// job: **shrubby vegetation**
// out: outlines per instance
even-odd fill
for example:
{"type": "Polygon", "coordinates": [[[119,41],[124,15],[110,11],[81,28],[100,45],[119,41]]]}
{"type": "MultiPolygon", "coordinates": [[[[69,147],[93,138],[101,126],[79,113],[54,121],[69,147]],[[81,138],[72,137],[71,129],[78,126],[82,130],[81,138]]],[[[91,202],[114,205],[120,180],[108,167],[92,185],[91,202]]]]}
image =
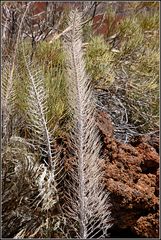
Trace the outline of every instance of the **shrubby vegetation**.
{"type": "MultiPolygon", "coordinates": [[[[20,40],[16,58],[12,84],[9,82],[9,78],[11,70],[13,51],[7,44],[3,43],[3,48],[2,57],[3,61],[2,72],[2,92],[5,98],[7,89],[10,89],[9,93],[8,106],[4,105],[2,99],[2,114],[5,113],[3,117],[5,120],[6,108],[8,116],[7,121],[4,121],[7,127],[7,136],[2,139],[3,151],[2,155],[3,165],[3,200],[4,234],[7,234],[8,228],[8,223],[11,222],[11,229],[10,236],[41,237],[62,237],[65,226],[65,219],[52,214],[59,208],[56,203],[51,201],[51,206],[56,206],[56,209],[43,208],[45,201],[53,199],[52,195],[44,195],[43,204],[40,195],[45,190],[47,185],[52,188],[51,178],[49,170],[43,165],[37,167],[37,162],[40,162],[40,152],[31,140],[33,135],[28,123],[28,115],[27,111],[28,107],[29,87],[29,78],[25,63],[23,52],[23,47],[28,61],[32,60],[36,69],[41,72],[44,77],[44,83],[47,101],[46,106],[47,110],[45,113],[49,129],[54,129],[52,147],[55,139],[62,138],[68,135],[70,127],[70,119],[66,93],[66,74],[65,57],[62,44],[63,35],[49,43],[48,39],[41,40],[32,44],[31,39],[25,38],[22,45],[20,40]],[[27,224],[31,215],[34,223],[33,228],[27,224]],[[20,227],[14,231],[14,222],[17,218],[20,227]],[[18,184],[20,175],[23,184],[18,184]],[[36,214],[34,208],[34,206],[39,206],[36,214]],[[26,219],[23,220],[24,212],[27,212],[26,219]],[[49,223],[52,224],[50,233],[48,232],[49,228],[49,223]],[[23,176],[19,173],[23,169],[25,171],[23,176]],[[16,209],[16,203],[20,203],[20,207],[16,209]],[[34,198],[40,193],[35,203],[34,198]],[[45,168],[46,176],[42,175],[45,168]],[[24,192],[24,185],[28,190],[24,192]],[[16,211],[12,213],[12,206],[16,211]],[[41,220],[37,217],[41,214],[41,220]],[[27,173],[26,167],[30,170],[27,173]]],[[[92,81],[94,89],[105,92],[117,97],[126,110],[128,120],[128,124],[132,126],[136,133],[146,133],[159,130],[159,17],[159,10],[155,8],[158,3],[147,4],[149,11],[138,11],[143,7],[144,3],[129,3],[129,7],[132,11],[117,22],[115,9],[109,8],[106,13],[111,25],[107,34],[103,35],[97,35],[92,32],[92,20],[83,26],[84,34],[84,47],[86,67],[89,77],[92,81]]],[[[60,22],[60,26],[61,32],[65,29],[64,22],[60,22]]],[[[65,18],[69,12],[66,9],[65,18]]],[[[2,134],[5,127],[2,125],[2,134]]]]}

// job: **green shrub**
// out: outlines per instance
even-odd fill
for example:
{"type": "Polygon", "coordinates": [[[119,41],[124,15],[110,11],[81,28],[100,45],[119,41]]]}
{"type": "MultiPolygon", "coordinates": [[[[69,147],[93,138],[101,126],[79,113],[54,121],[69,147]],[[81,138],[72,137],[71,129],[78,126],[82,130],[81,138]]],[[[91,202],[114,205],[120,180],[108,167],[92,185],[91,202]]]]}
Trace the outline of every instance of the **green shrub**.
{"type": "MultiPolygon", "coordinates": [[[[126,83],[123,87],[126,91],[124,98],[128,110],[129,116],[129,121],[137,126],[140,126],[139,130],[142,132],[146,132],[148,131],[155,130],[160,126],[158,125],[159,119],[159,60],[160,62],[159,53],[159,37],[158,33],[159,27],[159,12],[145,12],[141,13],[138,13],[131,17],[132,16],[127,17],[120,25],[120,52],[115,55],[116,72],[121,72],[127,77],[126,83]]],[[[117,85],[117,82],[114,83],[117,85]]]]}
{"type": "Polygon", "coordinates": [[[87,70],[92,80],[94,85],[98,87],[102,86],[106,86],[109,87],[112,83],[114,80],[114,75],[115,77],[114,70],[114,54],[110,51],[110,47],[109,46],[101,36],[94,36],[96,37],[92,37],[92,38],[89,42],[86,49],[86,62],[87,70]]]}

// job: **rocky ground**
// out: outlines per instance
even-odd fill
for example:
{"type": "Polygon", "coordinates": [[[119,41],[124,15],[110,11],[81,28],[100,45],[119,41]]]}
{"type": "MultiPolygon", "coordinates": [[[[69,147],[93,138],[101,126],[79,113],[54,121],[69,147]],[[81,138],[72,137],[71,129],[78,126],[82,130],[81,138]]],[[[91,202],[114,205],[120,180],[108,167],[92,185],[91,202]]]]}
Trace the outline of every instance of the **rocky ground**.
{"type": "Polygon", "coordinates": [[[110,192],[112,207],[112,215],[114,219],[114,223],[111,234],[111,237],[140,237],[155,238],[159,237],[159,136],[155,135],[142,135],[131,138],[130,142],[125,144],[120,142],[114,138],[113,133],[114,131],[113,126],[109,117],[105,112],[100,112],[98,115],[98,124],[104,143],[102,155],[105,160],[104,168],[105,170],[105,180],[107,188],[110,192]]]}

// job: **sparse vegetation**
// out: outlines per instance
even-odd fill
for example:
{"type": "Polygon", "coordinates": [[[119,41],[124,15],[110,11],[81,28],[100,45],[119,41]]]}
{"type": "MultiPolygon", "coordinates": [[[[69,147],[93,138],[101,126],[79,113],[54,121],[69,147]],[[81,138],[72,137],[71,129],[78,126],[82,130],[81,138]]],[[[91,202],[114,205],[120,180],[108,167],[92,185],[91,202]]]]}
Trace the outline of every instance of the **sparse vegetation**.
{"type": "MultiPolygon", "coordinates": [[[[11,35],[6,35],[2,43],[2,105],[2,164],[3,170],[2,177],[3,183],[2,188],[3,194],[2,198],[3,210],[3,237],[17,237],[28,238],[32,237],[47,238],[59,237],[63,238],[67,237],[68,225],[60,209],[59,202],[63,201],[61,183],[52,181],[54,172],[49,170],[47,150],[44,145],[49,149],[45,134],[39,130],[42,123],[39,114],[34,116],[38,103],[34,95],[31,96],[29,91],[31,82],[25,63],[24,52],[28,60],[32,62],[32,67],[39,70],[43,78],[42,83],[45,90],[45,100],[44,119],[51,135],[50,144],[53,161],[57,162],[57,173],[59,180],[59,175],[63,170],[66,175],[64,162],[63,142],[59,144],[60,149],[56,150],[58,138],[68,138],[72,126],[69,112],[68,99],[66,92],[66,79],[67,69],[65,61],[65,53],[63,47],[63,35],[49,43],[48,38],[35,42],[33,47],[31,39],[23,36],[25,29],[24,23],[15,60],[15,66],[11,85],[9,81],[14,50],[9,45],[11,35]],[[30,113],[31,121],[38,121],[36,127],[32,128],[28,113],[29,107],[32,107],[33,119],[30,113]],[[40,144],[35,143],[35,134],[39,134],[40,144]],[[10,90],[5,104],[6,93],[8,86],[10,90]],[[30,103],[31,97],[35,105],[30,103]],[[13,226],[16,220],[17,227],[13,226]]],[[[113,104],[119,108],[119,103],[123,108],[127,118],[120,122],[117,118],[117,128],[122,124],[132,126],[134,133],[139,134],[157,131],[159,127],[159,64],[160,60],[159,49],[159,14],[158,3],[129,2],[128,12],[117,21],[115,8],[109,8],[105,14],[110,24],[108,34],[102,35],[93,33],[92,20],[83,26],[84,40],[83,48],[87,72],[96,93],[105,92],[107,97],[113,96],[113,104]]],[[[66,8],[64,12],[65,24],[61,18],[55,19],[59,24],[58,34],[66,28],[66,18],[69,12],[66,8]]],[[[103,105],[110,114],[114,123],[116,119],[112,114],[115,109],[107,107],[108,101],[103,105]]],[[[37,80],[37,85],[41,95],[42,87],[37,80]]],[[[13,33],[12,41],[14,47],[16,32],[13,33]]],[[[7,7],[7,2],[2,1],[2,6],[7,7]]],[[[16,12],[17,19],[21,18],[21,10],[20,15],[16,12]]],[[[11,11],[17,11],[12,9],[8,6],[11,11]]]]}

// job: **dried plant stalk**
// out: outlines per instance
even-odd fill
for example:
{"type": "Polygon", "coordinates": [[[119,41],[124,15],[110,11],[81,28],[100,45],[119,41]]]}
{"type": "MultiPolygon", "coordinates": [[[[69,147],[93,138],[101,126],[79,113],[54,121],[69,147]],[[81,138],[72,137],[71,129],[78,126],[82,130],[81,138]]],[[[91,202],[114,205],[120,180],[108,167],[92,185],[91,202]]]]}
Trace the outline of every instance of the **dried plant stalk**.
{"type": "Polygon", "coordinates": [[[75,237],[84,239],[89,238],[98,237],[96,236],[102,237],[107,236],[107,231],[110,226],[110,215],[108,197],[108,193],[103,192],[103,186],[100,181],[102,176],[102,170],[100,165],[99,154],[101,146],[98,132],[95,121],[95,106],[94,99],[89,79],[85,71],[85,63],[83,58],[82,43],[81,14],[76,10],[71,12],[69,18],[69,26],[72,26],[70,31],[66,33],[64,40],[64,46],[66,53],[67,79],[68,98],[72,117],[72,140],[75,151],[76,158],[75,167],[70,170],[69,178],[66,185],[67,190],[65,208],[66,215],[73,226],[75,233],[75,237]]]}
{"type": "Polygon", "coordinates": [[[15,70],[16,60],[18,47],[19,45],[20,36],[24,20],[27,13],[31,4],[32,3],[28,3],[25,10],[24,14],[22,16],[17,35],[15,47],[12,60],[11,63],[13,64],[8,63],[9,62],[4,63],[5,65],[7,64],[7,71],[8,69],[7,75],[2,75],[2,90],[3,96],[2,100],[3,116],[2,115],[3,119],[2,123],[3,125],[3,137],[6,137],[7,133],[7,126],[10,119],[9,113],[10,114],[11,112],[10,101],[13,94],[13,81],[15,70]],[[6,77],[7,76],[7,79],[6,77]]]}
{"type": "Polygon", "coordinates": [[[46,90],[44,84],[44,80],[41,72],[36,68],[33,71],[33,65],[28,63],[25,56],[26,67],[29,75],[28,94],[27,103],[28,101],[28,120],[30,129],[31,129],[34,145],[38,147],[41,151],[41,156],[44,161],[44,169],[41,177],[39,180],[39,189],[41,197],[43,201],[42,207],[47,210],[54,206],[55,204],[59,202],[58,189],[58,184],[61,180],[61,176],[57,182],[58,177],[60,176],[60,172],[62,172],[62,165],[58,161],[58,154],[56,154],[52,145],[54,141],[52,131],[48,128],[47,113],[48,109],[47,104],[47,95],[46,90]],[[47,175],[47,171],[48,173],[47,182],[45,179],[47,175]],[[45,167],[48,166],[48,168],[45,167]]]}

